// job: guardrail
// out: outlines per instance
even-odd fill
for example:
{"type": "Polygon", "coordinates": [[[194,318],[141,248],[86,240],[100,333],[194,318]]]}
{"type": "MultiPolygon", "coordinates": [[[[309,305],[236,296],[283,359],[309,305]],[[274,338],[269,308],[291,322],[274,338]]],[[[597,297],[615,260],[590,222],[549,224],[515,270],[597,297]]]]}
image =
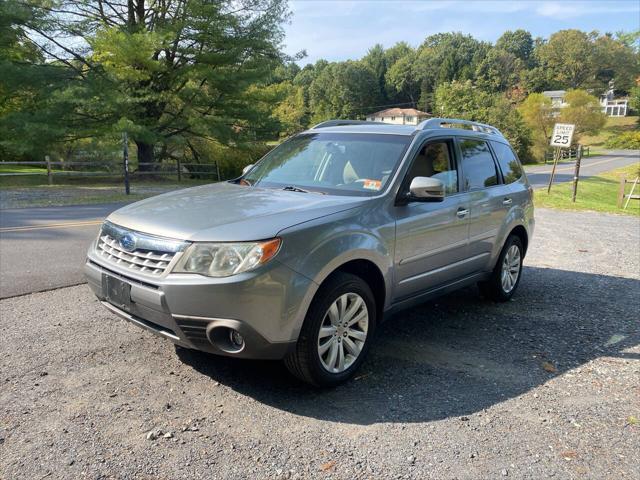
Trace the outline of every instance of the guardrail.
{"type": "Polygon", "coordinates": [[[139,169],[127,173],[123,162],[108,160],[84,161],[50,161],[48,155],[45,161],[14,161],[0,162],[0,166],[12,165],[19,166],[44,167],[42,172],[0,172],[0,177],[35,176],[48,176],[48,184],[52,185],[56,176],[80,176],[121,177],[147,175],[175,175],[179,183],[184,175],[213,176],[220,180],[220,172],[217,163],[210,164],[196,163],[185,163],[178,160],[166,160],[161,163],[141,162],[135,164],[139,169]],[[141,166],[151,168],[140,170],[141,166]],[[78,167],[88,168],[90,169],[75,169],[78,167]]]}

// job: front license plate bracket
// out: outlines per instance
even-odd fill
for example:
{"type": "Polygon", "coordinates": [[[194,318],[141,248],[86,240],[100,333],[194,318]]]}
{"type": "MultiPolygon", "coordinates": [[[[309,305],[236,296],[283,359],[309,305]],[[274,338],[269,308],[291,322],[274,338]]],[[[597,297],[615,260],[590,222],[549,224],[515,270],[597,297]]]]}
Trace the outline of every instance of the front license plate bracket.
{"type": "Polygon", "coordinates": [[[130,294],[131,288],[130,284],[110,275],[102,274],[102,280],[103,294],[108,302],[124,310],[130,311],[131,306],[131,298],[130,294]]]}

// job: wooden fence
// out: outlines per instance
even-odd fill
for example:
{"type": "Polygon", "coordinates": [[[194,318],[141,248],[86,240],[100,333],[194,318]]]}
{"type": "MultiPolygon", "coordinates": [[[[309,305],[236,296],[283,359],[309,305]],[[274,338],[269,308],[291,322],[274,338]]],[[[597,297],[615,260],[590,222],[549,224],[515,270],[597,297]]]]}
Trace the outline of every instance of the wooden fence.
{"type": "Polygon", "coordinates": [[[179,160],[165,161],[158,163],[141,162],[133,164],[139,168],[133,171],[125,172],[124,162],[120,161],[106,160],[84,161],[51,161],[47,155],[44,161],[0,162],[0,166],[7,166],[12,165],[16,166],[43,167],[41,172],[0,172],[0,177],[40,176],[47,175],[49,184],[53,184],[55,176],[70,176],[125,177],[127,173],[134,177],[145,175],[166,176],[176,176],[179,183],[183,176],[212,176],[219,181],[221,178],[218,164],[184,163],[179,160]],[[140,167],[150,167],[147,169],[140,170],[140,167]]]}
{"type": "MultiPolygon", "coordinates": [[[[567,159],[575,159],[577,156],[578,146],[574,146],[567,149],[562,149],[561,157],[560,160],[567,159]]],[[[549,161],[553,162],[554,158],[554,150],[546,151],[544,160],[546,165],[549,161]]],[[[590,157],[590,148],[591,147],[587,146],[583,148],[583,157],[590,157]]]]}
{"type": "Polygon", "coordinates": [[[640,177],[637,177],[633,180],[628,180],[625,175],[621,175],[620,179],[620,183],[617,200],[617,207],[620,208],[625,209],[628,207],[630,200],[640,200],[640,187],[637,194],[633,194],[640,183],[640,177]],[[626,187],[627,183],[632,185],[631,190],[629,194],[626,193],[626,187]]]}

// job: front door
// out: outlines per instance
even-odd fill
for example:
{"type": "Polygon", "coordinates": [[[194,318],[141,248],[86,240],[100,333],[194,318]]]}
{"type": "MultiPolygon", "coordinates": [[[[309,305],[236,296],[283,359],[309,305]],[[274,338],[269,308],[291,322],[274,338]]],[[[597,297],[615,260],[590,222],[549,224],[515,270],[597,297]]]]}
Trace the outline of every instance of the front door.
{"type": "Polygon", "coordinates": [[[466,261],[468,254],[468,216],[469,208],[467,193],[460,193],[454,141],[449,138],[428,141],[420,150],[413,162],[404,181],[401,193],[408,191],[408,186],[413,178],[417,176],[439,178],[445,183],[446,195],[442,202],[411,202],[405,205],[396,205],[396,239],[395,262],[396,267],[394,300],[399,300],[433,288],[465,275],[468,271],[466,261]]]}

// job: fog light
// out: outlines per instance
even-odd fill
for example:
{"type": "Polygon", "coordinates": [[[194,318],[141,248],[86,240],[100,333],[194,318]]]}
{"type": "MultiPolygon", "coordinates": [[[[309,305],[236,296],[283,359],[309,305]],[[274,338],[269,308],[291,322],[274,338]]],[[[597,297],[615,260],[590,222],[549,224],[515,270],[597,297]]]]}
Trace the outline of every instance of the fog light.
{"type": "Polygon", "coordinates": [[[238,331],[231,329],[230,328],[229,337],[230,341],[233,347],[239,349],[243,348],[245,342],[243,337],[238,331]]]}

